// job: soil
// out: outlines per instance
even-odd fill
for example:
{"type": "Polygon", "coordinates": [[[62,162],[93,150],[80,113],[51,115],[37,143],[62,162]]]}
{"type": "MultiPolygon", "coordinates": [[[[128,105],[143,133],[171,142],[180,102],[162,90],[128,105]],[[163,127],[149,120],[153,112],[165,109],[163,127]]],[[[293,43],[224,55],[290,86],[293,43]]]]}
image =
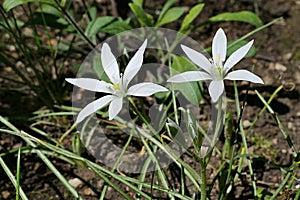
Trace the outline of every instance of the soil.
{"type": "MultiPolygon", "coordinates": [[[[243,124],[247,130],[249,124],[260,111],[263,105],[255,94],[254,89],[258,90],[266,99],[283,83],[284,88],[273,101],[271,105],[286,129],[296,149],[300,149],[300,54],[300,28],[299,24],[300,14],[300,0],[272,0],[267,1],[259,0],[254,1],[250,0],[231,1],[223,0],[218,1],[208,0],[202,13],[197,19],[197,23],[201,23],[204,19],[222,12],[232,12],[244,10],[249,10],[257,13],[265,24],[278,17],[283,17],[283,19],[251,37],[255,40],[255,46],[258,52],[254,57],[246,59],[239,63],[237,67],[250,69],[255,65],[254,72],[264,79],[265,85],[261,86],[254,86],[250,85],[243,117],[243,124]]],[[[29,199],[53,199],[65,200],[73,199],[71,195],[35,153],[22,154],[21,165],[21,184],[29,199]]],[[[286,169],[293,162],[292,152],[281,131],[270,113],[265,112],[259,120],[253,131],[247,137],[249,144],[249,153],[255,153],[286,169]]],[[[99,199],[104,182],[86,168],[77,167],[52,157],[51,160],[68,180],[80,180],[76,190],[86,199],[99,199]]],[[[218,28],[222,27],[227,34],[229,41],[238,38],[256,28],[251,25],[238,22],[223,22],[215,24],[208,24],[191,33],[191,37],[207,47],[211,44],[212,38],[218,28]]],[[[252,159],[255,177],[259,188],[274,192],[284,179],[284,175],[273,165],[261,159],[252,159]]],[[[26,118],[29,107],[33,110],[38,108],[39,104],[27,99],[22,93],[13,92],[9,94],[0,93],[1,101],[1,115],[14,116],[19,115],[26,118]],[[17,102],[23,103],[29,102],[34,105],[26,107],[17,102]]],[[[242,174],[231,195],[230,199],[253,199],[250,178],[247,173],[248,169],[246,163],[243,167],[242,174]]],[[[123,17],[131,15],[126,1],[117,1],[117,7],[113,7],[110,0],[98,1],[99,9],[103,15],[119,15],[123,17]]],[[[1,167],[0,172],[0,199],[15,199],[14,187],[1,167]]],[[[19,138],[0,134],[0,153],[24,144],[19,138]]],[[[59,138],[72,122],[67,118],[62,128],[43,127],[55,138],[59,138]]],[[[147,11],[152,14],[161,9],[164,1],[151,1],[145,0],[145,6],[147,11]]],[[[16,171],[16,158],[11,156],[3,156],[10,169],[16,171]]],[[[181,0],[175,4],[185,7],[186,11],[198,1],[191,0],[185,1],[181,0]]],[[[105,199],[122,199],[113,189],[109,188],[105,199]]],[[[295,190],[285,190],[279,199],[292,199],[295,190]]],[[[239,82],[239,90],[242,99],[247,89],[247,84],[239,82]]],[[[6,67],[0,74],[4,76],[17,77],[6,67]]],[[[227,96],[232,98],[231,83],[226,81],[227,96]]],[[[207,169],[207,177],[209,182],[215,173],[213,169],[207,169]]],[[[135,199],[134,192],[122,185],[122,189],[135,199]]],[[[71,137],[64,139],[64,145],[71,148],[71,137]]],[[[167,28],[178,29],[178,22],[166,26],[167,28]]],[[[219,162],[217,157],[212,160],[212,166],[218,166],[219,162]]],[[[214,188],[210,199],[215,199],[214,194],[218,194],[218,188],[214,188]]],[[[2,89],[9,86],[3,84],[10,84],[0,79],[2,89]]],[[[169,166],[175,172],[179,171],[174,165],[169,166]]],[[[78,58],[68,62],[73,63],[78,62],[78,58]]],[[[222,147],[222,137],[217,145],[222,147]]],[[[76,1],[78,12],[81,4],[76,1]]],[[[296,177],[300,179],[300,173],[298,169],[296,177]]],[[[82,60],[86,56],[83,52],[81,56],[82,60]]],[[[192,161],[187,155],[187,163],[192,161]]],[[[27,129],[21,124],[21,128],[27,129]]],[[[86,156],[91,157],[85,152],[86,156]]]]}

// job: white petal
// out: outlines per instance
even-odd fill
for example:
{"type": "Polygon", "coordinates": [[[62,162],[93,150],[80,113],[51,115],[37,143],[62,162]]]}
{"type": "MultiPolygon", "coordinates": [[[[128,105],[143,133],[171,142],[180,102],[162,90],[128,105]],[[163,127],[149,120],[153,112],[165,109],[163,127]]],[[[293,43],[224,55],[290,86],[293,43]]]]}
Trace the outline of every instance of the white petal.
{"type": "Polygon", "coordinates": [[[166,92],[169,90],[164,87],[157,84],[152,83],[148,82],[144,82],[146,83],[141,83],[134,85],[129,88],[127,93],[128,95],[139,96],[145,97],[146,96],[150,96],[155,93],[160,92],[166,92]]]}
{"type": "Polygon", "coordinates": [[[251,81],[249,82],[264,84],[263,80],[259,77],[251,72],[246,70],[235,70],[237,71],[233,71],[228,74],[225,78],[225,79],[232,80],[242,80],[251,81]]]}
{"type": "Polygon", "coordinates": [[[113,84],[114,83],[119,83],[120,79],[120,75],[118,63],[117,63],[116,59],[112,53],[110,48],[108,44],[106,43],[105,42],[102,46],[101,53],[101,59],[103,68],[105,72],[113,84]]]}
{"type": "Polygon", "coordinates": [[[115,118],[117,114],[121,111],[123,103],[123,98],[118,97],[114,97],[113,101],[112,99],[110,106],[109,107],[108,113],[109,111],[109,120],[111,120],[115,118]]]}
{"type": "Polygon", "coordinates": [[[129,62],[124,72],[123,80],[123,84],[126,89],[128,85],[128,84],[138,72],[140,69],[142,65],[143,61],[143,56],[145,49],[147,45],[147,38],[142,45],[129,62]]]}
{"type": "Polygon", "coordinates": [[[208,80],[212,80],[211,75],[208,74],[204,72],[196,71],[187,71],[189,72],[185,72],[178,74],[177,74],[171,77],[166,81],[169,82],[188,82],[193,81],[208,80]]]}
{"type": "Polygon", "coordinates": [[[211,97],[213,102],[216,102],[222,94],[224,91],[224,84],[223,80],[219,80],[217,81],[212,81],[209,86],[209,93],[211,97]]]}
{"type": "Polygon", "coordinates": [[[204,70],[209,73],[211,72],[211,67],[212,65],[208,59],[202,54],[184,45],[181,45],[182,48],[185,53],[189,59],[197,65],[204,70]]]}
{"type": "Polygon", "coordinates": [[[250,49],[253,44],[254,40],[252,40],[245,45],[241,47],[233,53],[232,54],[226,61],[224,65],[224,69],[223,69],[225,74],[236,64],[245,56],[250,49]]]}
{"type": "Polygon", "coordinates": [[[225,34],[222,28],[219,28],[215,35],[213,39],[212,46],[212,54],[214,62],[217,63],[224,62],[226,58],[227,43],[227,39],[225,34]]]}
{"type": "Polygon", "coordinates": [[[111,102],[114,97],[115,96],[109,95],[102,97],[90,103],[82,109],[78,115],[77,120],[76,118],[76,123],[78,123],[84,120],[86,117],[100,109],[104,107],[111,102]]]}
{"type": "Polygon", "coordinates": [[[111,93],[111,91],[109,88],[113,87],[112,86],[111,84],[106,82],[97,80],[98,79],[86,78],[66,78],[65,80],[70,83],[81,88],[92,91],[108,93],[111,93]]]}

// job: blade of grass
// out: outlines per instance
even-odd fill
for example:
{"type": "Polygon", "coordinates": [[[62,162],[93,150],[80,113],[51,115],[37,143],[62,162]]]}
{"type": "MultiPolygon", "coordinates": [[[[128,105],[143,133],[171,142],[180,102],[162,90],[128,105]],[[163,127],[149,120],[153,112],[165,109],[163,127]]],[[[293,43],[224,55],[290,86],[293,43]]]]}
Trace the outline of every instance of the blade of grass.
{"type": "MultiPolygon", "coordinates": [[[[4,170],[7,175],[14,186],[16,188],[18,188],[18,184],[19,185],[16,179],[11,171],[4,161],[0,155],[0,164],[4,170]]],[[[19,193],[22,199],[24,200],[28,200],[27,196],[26,195],[21,187],[19,187],[19,193]]]]}
{"type": "MultiPolygon", "coordinates": [[[[82,200],[82,198],[77,192],[68,182],[66,179],[47,157],[46,155],[41,152],[43,151],[37,150],[36,150],[38,155],[47,166],[57,177],[60,181],[70,192],[74,197],[80,200],[82,200]]],[[[16,128],[16,127],[6,120],[0,115],[0,121],[12,130],[16,132],[16,134],[17,134],[21,135],[21,131],[16,128]]],[[[37,147],[35,143],[34,143],[27,137],[22,137],[22,139],[24,139],[26,143],[35,148],[37,147]]]]}
{"type": "Polygon", "coordinates": [[[277,199],[278,194],[285,189],[286,186],[288,182],[292,175],[293,169],[295,167],[295,163],[290,167],[289,168],[289,169],[284,179],[280,185],[270,199],[270,200],[274,200],[277,199]]]}
{"type": "Polygon", "coordinates": [[[16,200],[19,200],[20,194],[20,163],[21,153],[21,149],[19,146],[18,150],[17,163],[17,172],[16,176],[17,180],[16,195],[16,200]]]}
{"type": "MultiPolygon", "coordinates": [[[[245,134],[247,136],[254,127],[257,122],[263,114],[265,111],[267,107],[266,104],[261,110],[258,115],[256,115],[255,119],[253,121],[245,134]]],[[[268,105],[271,104],[271,103],[276,96],[281,90],[283,87],[283,85],[280,85],[273,93],[267,102],[268,105]]]]}
{"type": "MultiPolygon", "coordinates": [[[[168,184],[167,179],[165,174],[161,168],[161,167],[158,160],[157,161],[155,154],[154,156],[154,152],[151,149],[148,144],[145,140],[145,138],[141,137],[142,142],[148,153],[152,160],[155,164],[156,165],[156,169],[158,173],[159,178],[162,182],[163,187],[167,190],[170,190],[168,184]]],[[[174,199],[174,197],[170,194],[168,195],[170,199],[174,199]]]]}
{"type": "MultiPolygon", "coordinates": [[[[138,188],[128,182],[122,177],[118,176],[117,174],[113,173],[109,170],[105,169],[104,167],[90,161],[74,153],[56,146],[49,143],[43,141],[35,137],[34,137],[23,131],[20,131],[17,129],[11,124],[5,120],[3,120],[4,118],[0,116],[0,121],[15,129],[15,130],[10,132],[10,134],[18,136],[25,140],[31,142],[28,144],[33,144],[34,148],[35,147],[37,146],[31,141],[33,141],[40,144],[45,147],[48,148],[58,154],[60,154],[69,158],[78,160],[83,162],[95,172],[94,169],[101,171],[106,176],[114,178],[127,186],[145,198],[150,200],[151,199],[147,194],[142,191],[138,190],[138,188]]],[[[45,156],[45,157],[41,156],[41,151],[37,149],[36,150],[37,154],[42,158],[46,160],[42,160],[44,161],[49,159],[45,156]]],[[[77,199],[82,200],[82,197],[78,196],[77,199]]],[[[121,192],[121,188],[116,191],[121,192]]],[[[60,181],[61,181],[61,177],[58,177],[60,181]]],[[[118,186],[114,185],[113,188],[117,187],[118,186]]],[[[110,184],[114,184],[111,181],[110,184]]],[[[108,180],[110,179],[106,179],[104,180],[108,180]]],[[[96,172],[99,173],[98,171],[96,172]]]]}
{"type": "MultiPolygon", "coordinates": [[[[139,181],[141,181],[138,184],[138,189],[141,190],[143,189],[144,184],[143,184],[145,181],[147,169],[149,168],[151,161],[151,159],[152,158],[148,157],[145,162],[140,173],[139,181]]],[[[136,195],[136,200],[140,200],[140,195],[136,195]]]]}
{"type": "MultiPolygon", "coordinates": [[[[255,180],[252,166],[251,162],[248,158],[244,157],[240,160],[240,162],[238,168],[239,172],[242,170],[243,158],[245,158],[248,166],[251,178],[252,185],[254,197],[257,198],[257,191],[256,184],[255,180]]],[[[242,138],[242,142],[245,153],[245,154],[249,154],[248,149],[247,141],[246,136],[244,132],[242,120],[240,120],[238,125],[239,127],[240,134],[242,138]]],[[[236,81],[234,81],[234,89],[235,95],[236,109],[237,115],[240,116],[242,115],[242,111],[244,108],[241,109],[239,102],[238,91],[236,83],[236,81]]],[[[238,172],[234,178],[234,182],[236,182],[239,173],[238,172]]]]}
{"type": "Polygon", "coordinates": [[[148,188],[152,188],[154,190],[158,190],[162,192],[169,193],[170,193],[176,197],[177,197],[181,200],[193,200],[193,198],[186,196],[183,195],[177,192],[175,191],[177,190],[167,190],[163,188],[158,185],[151,183],[150,183],[135,179],[135,178],[124,176],[122,176],[123,180],[124,178],[125,180],[133,183],[139,185],[141,184],[143,187],[148,188]]]}
{"type": "Polygon", "coordinates": [[[273,117],[278,126],[279,126],[280,130],[288,144],[291,149],[292,149],[294,158],[297,157],[297,152],[298,152],[295,147],[286,129],[282,123],[281,122],[277,114],[273,110],[260,93],[256,90],[255,91],[255,92],[266,107],[270,113],[273,117]]]}
{"type": "MultiPolygon", "coordinates": [[[[126,143],[123,148],[121,153],[120,154],[118,158],[114,164],[112,168],[111,172],[114,172],[119,164],[121,160],[121,159],[126,151],[133,137],[133,134],[131,130],[131,133],[126,143]]],[[[107,192],[108,186],[109,185],[104,185],[103,189],[102,190],[101,195],[99,200],[104,200],[106,192],[107,192]]],[[[139,189],[141,190],[140,187],[139,189]]]]}
{"type": "Polygon", "coordinates": [[[98,171],[100,170],[96,169],[93,165],[89,165],[87,162],[87,164],[92,170],[93,171],[103,180],[114,189],[121,195],[126,199],[131,200],[131,197],[130,197],[125,193],[117,186],[113,183],[112,183],[110,179],[100,172],[98,171]]]}

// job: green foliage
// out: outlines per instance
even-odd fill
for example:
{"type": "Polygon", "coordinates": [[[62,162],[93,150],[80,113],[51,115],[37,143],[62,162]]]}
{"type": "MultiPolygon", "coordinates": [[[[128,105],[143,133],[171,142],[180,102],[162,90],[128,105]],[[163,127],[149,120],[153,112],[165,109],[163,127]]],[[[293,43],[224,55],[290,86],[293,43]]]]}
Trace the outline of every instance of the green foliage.
{"type": "MultiPolygon", "coordinates": [[[[172,83],[174,91],[175,90],[179,90],[189,101],[195,105],[198,105],[202,96],[200,90],[201,92],[200,86],[198,82],[187,82],[185,83],[172,83]]],[[[178,56],[173,56],[172,60],[173,60],[171,67],[172,72],[171,73],[172,75],[176,75],[175,74],[187,71],[197,70],[197,69],[194,64],[193,64],[186,58],[178,56]]]]}
{"type": "MultiPolygon", "coordinates": [[[[237,43],[233,43],[234,41],[228,43],[228,47],[229,46],[227,50],[227,56],[229,56],[238,49],[243,46],[247,44],[248,42],[249,41],[242,40],[237,43]]],[[[256,49],[253,45],[248,52],[245,57],[251,57],[255,55],[256,53],[256,49]]]]}
{"type": "Polygon", "coordinates": [[[172,8],[167,11],[164,15],[162,15],[161,19],[158,20],[155,26],[157,26],[158,27],[175,21],[182,16],[183,12],[183,9],[176,7],[174,8],[172,8]]]}
{"type": "Polygon", "coordinates": [[[184,33],[188,33],[191,28],[192,24],[192,23],[197,17],[201,12],[203,9],[204,5],[205,4],[201,3],[197,5],[193,6],[189,12],[184,18],[180,28],[179,32],[184,33]]]}
{"type": "Polygon", "coordinates": [[[125,31],[132,29],[132,28],[127,21],[124,21],[120,19],[118,20],[113,22],[106,26],[101,28],[100,31],[106,33],[111,34],[109,35],[114,35],[119,33],[125,31]]]}
{"type": "Polygon", "coordinates": [[[85,34],[90,37],[95,35],[100,32],[102,28],[108,25],[115,20],[115,17],[111,16],[102,16],[104,17],[99,17],[91,21],[87,26],[86,31],[85,29],[85,34]]]}
{"type": "Polygon", "coordinates": [[[7,11],[9,11],[14,8],[20,5],[27,3],[33,2],[37,2],[49,4],[55,4],[55,1],[53,0],[5,0],[3,4],[3,8],[7,11]]]}
{"type": "Polygon", "coordinates": [[[234,21],[245,22],[253,25],[257,27],[262,26],[263,24],[259,17],[254,13],[250,11],[242,11],[233,13],[228,12],[219,14],[210,18],[209,19],[208,21],[212,23],[224,21],[234,21]]]}
{"type": "Polygon", "coordinates": [[[138,21],[143,25],[145,26],[152,27],[154,24],[153,17],[149,14],[144,11],[143,8],[138,5],[137,5],[133,3],[129,3],[129,6],[133,12],[137,17],[138,21]]]}

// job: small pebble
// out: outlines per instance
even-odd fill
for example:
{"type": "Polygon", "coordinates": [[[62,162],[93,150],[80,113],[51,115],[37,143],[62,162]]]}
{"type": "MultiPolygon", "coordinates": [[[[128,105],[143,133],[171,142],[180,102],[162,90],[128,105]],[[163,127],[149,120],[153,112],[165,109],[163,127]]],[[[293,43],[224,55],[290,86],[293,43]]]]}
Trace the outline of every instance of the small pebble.
{"type": "Polygon", "coordinates": [[[243,127],[246,128],[250,127],[251,123],[249,120],[244,120],[243,123],[243,127]]]}
{"type": "Polygon", "coordinates": [[[3,199],[8,199],[10,195],[10,192],[8,191],[3,191],[2,190],[1,195],[3,199]]]}
{"type": "Polygon", "coordinates": [[[288,129],[293,129],[294,125],[292,122],[288,122],[288,129]]]}
{"type": "Polygon", "coordinates": [[[282,149],[281,151],[284,155],[285,154],[288,152],[286,149],[282,149]]]}
{"type": "Polygon", "coordinates": [[[77,188],[83,184],[83,182],[78,178],[75,178],[71,179],[68,181],[70,185],[74,187],[75,188],[77,188]]]}
{"type": "Polygon", "coordinates": [[[279,71],[286,71],[287,69],[288,68],[280,63],[275,63],[275,69],[279,71]]]}
{"type": "Polygon", "coordinates": [[[283,55],[283,60],[287,61],[291,59],[292,57],[292,52],[290,52],[283,55]]]}
{"type": "Polygon", "coordinates": [[[85,188],[84,190],[84,194],[88,196],[95,196],[96,194],[93,190],[89,188],[85,188]]]}

